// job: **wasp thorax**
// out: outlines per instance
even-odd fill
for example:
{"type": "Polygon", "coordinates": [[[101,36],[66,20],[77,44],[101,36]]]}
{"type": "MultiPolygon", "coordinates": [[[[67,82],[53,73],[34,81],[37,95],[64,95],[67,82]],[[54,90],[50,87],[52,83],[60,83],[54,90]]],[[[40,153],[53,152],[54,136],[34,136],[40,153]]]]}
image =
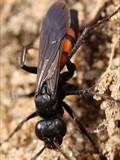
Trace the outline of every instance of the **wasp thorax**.
{"type": "Polygon", "coordinates": [[[44,118],[48,118],[57,114],[58,110],[57,99],[55,101],[54,97],[52,98],[51,96],[47,95],[37,95],[35,98],[36,109],[39,115],[44,118]]]}
{"type": "Polygon", "coordinates": [[[62,120],[64,119],[59,118],[55,117],[57,118],[53,118],[40,121],[36,124],[35,132],[37,137],[42,140],[44,141],[48,148],[52,148],[50,149],[56,148],[55,145],[56,142],[59,145],[61,145],[63,138],[66,132],[66,125],[64,121],[62,120]]]}

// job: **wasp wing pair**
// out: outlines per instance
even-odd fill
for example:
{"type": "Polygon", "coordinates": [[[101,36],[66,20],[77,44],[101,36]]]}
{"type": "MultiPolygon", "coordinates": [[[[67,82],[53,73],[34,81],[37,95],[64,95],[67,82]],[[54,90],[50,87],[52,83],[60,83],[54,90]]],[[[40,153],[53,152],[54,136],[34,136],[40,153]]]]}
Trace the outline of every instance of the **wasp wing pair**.
{"type": "Polygon", "coordinates": [[[57,1],[49,10],[44,20],[42,25],[42,29],[40,35],[40,53],[39,62],[37,70],[37,82],[36,95],[38,95],[44,85],[44,83],[47,83],[47,92],[49,92],[51,94],[56,94],[57,90],[58,82],[60,71],[60,64],[62,53],[62,48],[64,40],[64,37],[68,28],[70,24],[70,14],[68,9],[64,1],[57,1]]]}

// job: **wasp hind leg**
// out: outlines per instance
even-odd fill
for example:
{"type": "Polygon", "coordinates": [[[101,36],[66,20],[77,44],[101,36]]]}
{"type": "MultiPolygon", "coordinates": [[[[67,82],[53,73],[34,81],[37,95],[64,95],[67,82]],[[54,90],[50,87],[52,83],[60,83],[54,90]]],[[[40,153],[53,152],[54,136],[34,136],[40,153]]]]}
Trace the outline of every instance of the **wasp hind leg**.
{"type": "Polygon", "coordinates": [[[31,48],[29,47],[23,47],[23,48],[20,55],[20,67],[26,71],[30,73],[37,74],[37,67],[32,67],[25,65],[25,60],[27,51],[31,48]]]}
{"type": "Polygon", "coordinates": [[[68,71],[64,72],[60,75],[60,77],[62,81],[62,82],[66,82],[67,81],[71,78],[72,78],[75,70],[76,69],[75,64],[70,61],[69,60],[66,64],[68,71]]]}

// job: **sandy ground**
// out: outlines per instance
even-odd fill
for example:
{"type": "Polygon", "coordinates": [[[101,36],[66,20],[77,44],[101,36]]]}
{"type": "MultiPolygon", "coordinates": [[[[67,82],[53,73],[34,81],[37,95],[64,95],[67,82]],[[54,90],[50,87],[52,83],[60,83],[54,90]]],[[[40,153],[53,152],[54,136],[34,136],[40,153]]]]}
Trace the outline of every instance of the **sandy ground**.
{"type": "MultiPolygon", "coordinates": [[[[39,40],[39,35],[37,32],[40,28],[42,21],[48,9],[55,0],[23,0],[1,0],[0,3],[1,12],[0,45],[1,49],[0,56],[0,75],[1,79],[0,88],[1,103],[0,112],[0,143],[7,137],[20,121],[35,110],[34,98],[28,98],[24,97],[18,98],[18,95],[29,93],[35,89],[36,76],[25,72],[19,66],[19,56],[22,46],[29,44],[33,39],[34,43],[34,47],[38,48],[39,40]]],[[[120,12],[111,19],[109,23],[105,24],[98,28],[90,34],[87,45],[83,45],[72,59],[76,65],[77,70],[71,82],[77,85],[79,89],[91,87],[96,83],[96,89],[99,93],[111,96],[115,99],[120,99],[120,12]]],[[[96,101],[89,97],[82,97],[69,96],[65,100],[73,109],[80,118],[82,125],[83,123],[98,147],[101,153],[105,156],[107,160],[120,160],[120,104],[109,100],[103,101],[96,101]]],[[[14,135],[9,142],[3,144],[0,148],[0,160],[29,160],[42,148],[43,143],[36,138],[34,131],[35,125],[39,118],[35,118],[24,125],[22,129],[14,135]]],[[[64,152],[73,160],[100,160],[99,154],[95,154],[93,147],[84,135],[80,132],[75,123],[71,120],[66,112],[64,116],[67,124],[67,133],[61,146],[64,152]]],[[[78,9],[79,21],[80,27],[83,23],[87,23],[99,13],[100,8],[104,8],[100,15],[102,16],[109,15],[120,6],[120,1],[118,0],[113,1],[109,0],[105,0],[101,1],[97,0],[81,0],[83,1],[68,0],[68,7],[78,9]]],[[[37,160],[65,160],[65,158],[57,151],[46,149],[37,160]]],[[[26,63],[32,65],[37,65],[38,50],[31,50],[26,63]]],[[[94,97],[94,99],[99,99],[98,97],[94,97]]]]}

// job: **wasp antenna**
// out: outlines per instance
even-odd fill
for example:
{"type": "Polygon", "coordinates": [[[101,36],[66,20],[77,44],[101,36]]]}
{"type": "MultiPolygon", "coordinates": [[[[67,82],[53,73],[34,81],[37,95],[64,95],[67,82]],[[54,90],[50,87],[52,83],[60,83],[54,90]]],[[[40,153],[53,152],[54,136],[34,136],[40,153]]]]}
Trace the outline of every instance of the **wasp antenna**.
{"type": "Polygon", "coordinates": [[[71,160],[65,152],[61,149],[59,144],[55,142],[54,143],[54,144],[57,149],[67,160],[71,160]]]}
{"type": "Polygon", "coordinates": [[[28,116],[20,122],[17,126],[11,133],[8,137],[9,138],[5,139],[1,144],[0,142],[0,146],[6,142],[8,142],[18,130],[20,130],[24,124],[24,123],[33,118],[37,116],[37,114],[38,113],[34,112],[28,116]]]}
{"type": "Polygon", "coordinates": [[[44,151],[47,146],[45,144],[42,149],[30,160],[36,160],[39,155],[44,151]]]}

